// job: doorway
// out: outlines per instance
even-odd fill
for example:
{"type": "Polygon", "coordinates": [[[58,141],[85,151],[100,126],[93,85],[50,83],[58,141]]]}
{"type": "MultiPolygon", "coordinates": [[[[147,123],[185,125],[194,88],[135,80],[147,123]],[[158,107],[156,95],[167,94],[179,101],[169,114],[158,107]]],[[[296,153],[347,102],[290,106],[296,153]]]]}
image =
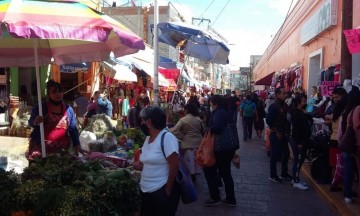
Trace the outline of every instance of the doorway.
{"type": "Polygon", "coordinates": [[[307,94],[310,95],[312,86],[318,86],[322,83],[319,83],[319,72],[321,71],[323,63],[323,48],[320,49],[314,52],[309,55],[309,62],[308,77],[307,94]]]}
{"type": "Polygon", "coordinates": [[[80,72],[77,72],[73,73],[61,73],[61,84],[64,92],[67,92],[63,97],[64,101],[69,102],[74,100],[74,96],[76,92],[78,89],[76,88],[74,89],[73,88],[78,85],[78,73],[80,72]],[[73,89],[69,92],[66,91],[73,89]]]}

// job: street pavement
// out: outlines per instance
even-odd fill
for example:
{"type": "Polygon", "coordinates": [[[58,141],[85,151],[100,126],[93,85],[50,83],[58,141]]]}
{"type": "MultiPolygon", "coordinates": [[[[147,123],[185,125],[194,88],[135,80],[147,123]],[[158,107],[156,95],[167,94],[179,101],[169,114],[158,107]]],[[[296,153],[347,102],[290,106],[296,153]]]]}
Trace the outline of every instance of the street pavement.
{"type": "MultiPolygon", "coordinates": [[[[182,204],[180,200],[177,216],[222,216],[260,216],[264,215],[275,216],[332,216],[339,215],[332,205],[326,201],[322,195],[317,192],[311,187],[307,190],[300,190],[292,187],[292,184],[288,181],[280,184],[269,181],[269,159],[264,148],[264,139],[256,137],[246,142],[242,142],[242,127],[238,125],[240,140],[240,148],[238,151],[240,155],[240,169],[236,169],[232,164],[232,173],[234,181],[237,203],[237,207],[230,207],[219,204],[214,206],[208,207],[202,204],[204,200],[209,199],[209,195],[206,182],[203,173],[197,175],[196,186],[198,194],[198,200],[190,204],[182,204]]],[[[220,188],[222,199],[225,198],[224,186],[220,188]]],[[[278,167],[278,172],[282,171],[279,162],[278,167]]],[[[290,160],[289,165],[290,172],[292,163],[290,160]]]]}

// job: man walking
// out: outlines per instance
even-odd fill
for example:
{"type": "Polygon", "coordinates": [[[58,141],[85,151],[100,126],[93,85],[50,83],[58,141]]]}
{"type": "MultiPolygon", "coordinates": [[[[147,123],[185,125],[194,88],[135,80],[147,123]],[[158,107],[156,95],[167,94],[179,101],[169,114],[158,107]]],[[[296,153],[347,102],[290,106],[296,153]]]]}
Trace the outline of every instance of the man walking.
{"type": "Polygon", "coordinates": [[[275,95],[276,99],[275,103],[270,106],[267,114],[266,121],[270,129],[270,142],[271,146],[270,165],[270,180],[279,183],[283,180],[291,180],[292,178],[288,173],[289,148],[288,143],[290,131],[290,123],[287,118],[288,107],[285,102],[286,95],[285,88],[281,87],[275,89],[275,95]],[[277,174],[277,168],[276,170],[277,161],[280,156],[282,156],[282,170],[280,178],[277,174]]]}

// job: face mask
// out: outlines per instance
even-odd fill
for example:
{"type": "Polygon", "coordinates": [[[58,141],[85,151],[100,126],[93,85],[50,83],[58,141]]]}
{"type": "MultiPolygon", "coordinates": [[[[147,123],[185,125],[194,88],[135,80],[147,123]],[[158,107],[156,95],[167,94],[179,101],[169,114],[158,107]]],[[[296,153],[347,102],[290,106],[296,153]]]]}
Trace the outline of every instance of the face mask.
{"type": "Polygon", "coordinates": [[[52,100],[49,96],[49,100],[53,105],[57,105],[56,106],[61,104],[62,102],[62,100],[58,101],[56,101],[52,100]]]}
{"type": "Polygon", "coordinates": [[[232,97],[236,95],[232,94],[231,94],[232,97]]]}
{"type": "Polygon", "coordinates": [[[211,106],[210,109],[211,113],[213,110],[213,108],[211,106]]]}
{"type": "Polygon", "coordinates": [[[149,129],[146,124],[142,124],[141,123],[140,128],[145,135],[147,136],[151,135],[149,133],[149,129]]]}

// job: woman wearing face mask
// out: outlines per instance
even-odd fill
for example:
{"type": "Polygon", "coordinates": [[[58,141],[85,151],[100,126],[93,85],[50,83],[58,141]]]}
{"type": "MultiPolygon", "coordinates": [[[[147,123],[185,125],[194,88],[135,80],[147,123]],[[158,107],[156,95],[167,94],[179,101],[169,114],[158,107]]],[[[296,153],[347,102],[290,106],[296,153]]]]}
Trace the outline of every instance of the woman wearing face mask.
{"type": "Polygon", "coordinates": [[[195,181],[195,175],[196,169],[195,156],[196,150],[202,140],[203,126],[201,119],[198,117],[199,111],[195,104],[190,103],[185,105],[184,110],[185,112],[185,116],[179,120],[179,122],[172,128],[170,130],[181,142],[181,153],[186,164],[189,172],[192,177],[193,181],[195,181]]]}
{"type": "Polygon", "coordinates": [[[31,134],[29,144],[29,148],[26,154],[26,156],[29,161],[33,161],[36,157],[40,158],[42,155],[41,151],[40,130],[40,123],[44,124],[45,145],[47,154],[51,154],[58,153],[69,148],[72,141],[76,153],[78,152],[85,153],[85,151],[81,148],[79,140],[79,134],[77,128],[75,115],[73,109],[69,106],[65,105],[63,101],[63,91],[60,83],[51,80],[46,84],[47,94],[47,98],[46,102],[42,103],[43,115],[45,116],[39,116],[39,107],[35,106],[32,111],[31,116],[28,122],[30,126],[34,128],[33,132],[31,134]]]}
{"type": "MultiPolygon", "coordinates": [[[[204,167],[204,172],[210,194],[210,199],[205,201],[204,205],[208,206],[212,206],[221,203],[228,206],[235,207],[236,205],[236,201],[234,189],[234,182],[231,173],[231,161],[235,153],[236,147],[229,149],[223,149],[219,150],[215,148],[215,152],[216,164],[211,167],[204,167]],[[226,198],[222,201],[221,199],[218,187],[219,185],[218,176],[217,172],[219,172],[220,176],[224,183],[225,187],[226,198]]],[[[225,102],[225,98],[219,95],[215,95],[211,97],[210,104],[212,108],[212,115],[209,122],[209,127],[210,133],[215,134],[215,146],[229,146],[228,140],[220,140],[222,134],[228,123],[232,123],[233,119],[233,113],[231,109],[226,110],[225,108],[227,103],[225,102]]]]}
{"type": "Polygon", "coordinates": [[[307,148],[308,143],[311,136],[311,128],[313,123],[313,119],[310,115],[306,113],[306,107],[307,103],[305,94],[298,94],[292,101],[292,106],[293,108],[291,114],[291,119],[292,131],[290,140],[290,144],[292,149],[294,161],[293,162],[293,166],[292,170],[293,174],[293,187],[303,190],[308,189],[306,185],[300,182],[299,175],[302,165],[305,159],[307,148]]]}
{"type": "Polygon", "coordinates": [[[158,107],[148,106],[141,110],[140,114],[141,122],[141,130],[148,136],[145,141],[142,148],[142,153],[140,157],[140,161],[133,164],[134,168],[138,170],[142,170],[140,183],[142,204],[141,207],[141,215],[146,216],[154,215],[159,216],[168,216],[175,215],[180,197],[178,186],[175,180],[179,167],[178,159],[179,147],[177,138],[166,129],[166,114],[158,107]],[[162,137],[164,137],[164,154],[161,147],[161,146],[162,137]]]}

